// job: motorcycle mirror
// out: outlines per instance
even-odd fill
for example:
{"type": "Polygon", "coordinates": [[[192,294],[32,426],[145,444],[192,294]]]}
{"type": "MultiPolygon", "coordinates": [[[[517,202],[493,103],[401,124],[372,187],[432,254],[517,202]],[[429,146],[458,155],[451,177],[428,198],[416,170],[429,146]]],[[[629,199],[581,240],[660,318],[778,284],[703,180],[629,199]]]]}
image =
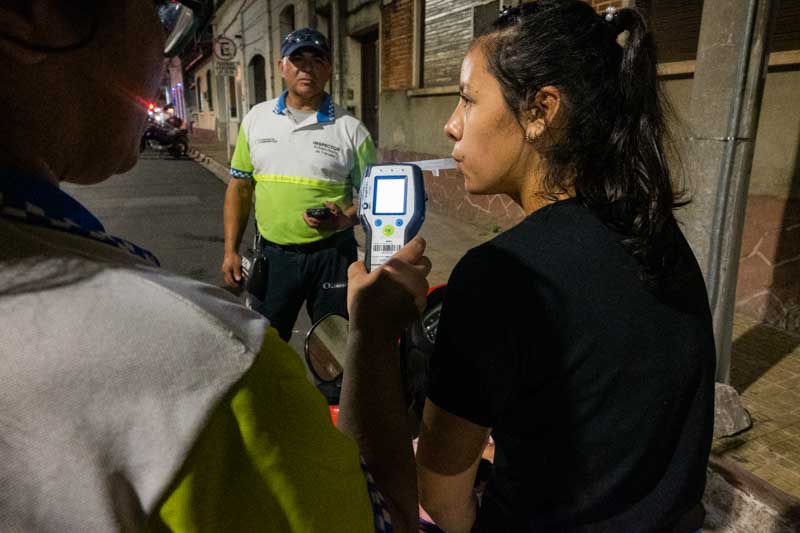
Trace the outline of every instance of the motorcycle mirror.
{"type": "Polygon", "coordinates": [[[210,0],[173,0],[160,7],[158,14],[165,32],[166,37],[164,53],[165,57],[173,57],[182,52],[195,36],[200,34],[207,25],[214,12],[214,2],[210,0]]]}
{"type": "Polygon", "coordinates": [[[324,383],[329,383],[333,382],[342,375],[344,366],[348,333],[348,320],[340,315],[330,314],[314,324],[306,336],[304,350],[307,366],[316,379],[324,383]]]}

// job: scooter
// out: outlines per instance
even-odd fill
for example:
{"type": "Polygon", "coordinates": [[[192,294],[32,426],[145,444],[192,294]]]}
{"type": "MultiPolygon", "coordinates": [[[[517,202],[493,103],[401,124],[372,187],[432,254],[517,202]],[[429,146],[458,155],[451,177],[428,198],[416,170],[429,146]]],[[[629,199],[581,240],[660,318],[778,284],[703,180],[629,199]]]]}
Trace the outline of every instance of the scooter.
{"type": "Polygon", "coordinates": [[[167,151],[173,158],[184,158],[188,153],[189,147],[189,143],[186,129],[178,128],[166,122],[161,123],[149,116],[147,126],[141,139],[140,146],[140,152],[142,152],[147,148],[160,152],[167,151]]]}

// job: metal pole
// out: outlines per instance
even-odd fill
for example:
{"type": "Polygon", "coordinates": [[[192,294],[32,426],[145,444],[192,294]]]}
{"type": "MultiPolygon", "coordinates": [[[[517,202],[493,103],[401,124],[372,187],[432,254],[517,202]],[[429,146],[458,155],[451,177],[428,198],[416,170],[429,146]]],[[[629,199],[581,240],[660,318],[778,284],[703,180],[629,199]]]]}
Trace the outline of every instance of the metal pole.
{"type": "Polygon", "coordinates": [[[231,159],[230,132],[230,123],[231,117],[230,113],[231,105],[231,100],[236,98],[235,92],[232,96],[230,93],[230,84],[228,81],[227,76],[225,76],[225,90],[227,107],[225,111],[227,115],[226,122],[225,133],[226,155],[226,161],[229,165],[231,159]]]}
{"type": "Polygon", "coordinates": [[[697,187],[684,220],[687,236],[694,249],[706,277],[714,321],[717,352],[717,381],[728,384],[730,377],[730,354],[738,265],[757,126],[767,68],[768,42],[772,21],[777,10],[778,0],[749,0],[746,11],[741,9],[741,0],[705,0],[690,111],[693,135],[690,139],[691,159],[690,176],[697,187]]]}

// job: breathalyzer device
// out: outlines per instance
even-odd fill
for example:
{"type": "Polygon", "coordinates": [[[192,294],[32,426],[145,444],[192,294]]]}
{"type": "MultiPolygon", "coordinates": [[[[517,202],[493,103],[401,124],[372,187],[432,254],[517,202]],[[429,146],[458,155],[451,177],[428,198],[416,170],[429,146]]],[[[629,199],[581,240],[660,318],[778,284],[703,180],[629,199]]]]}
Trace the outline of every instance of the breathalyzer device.
{"type": "Polygon", "coordinates": [[[368,166],[362,181],[359,198],[360,204],[359,217],[366,234],[365,251],[365,264],[369,272],[383,264],[418,233],[424,221],[426,198],[422,170],[415,164],[378,164],[368,166]]]}

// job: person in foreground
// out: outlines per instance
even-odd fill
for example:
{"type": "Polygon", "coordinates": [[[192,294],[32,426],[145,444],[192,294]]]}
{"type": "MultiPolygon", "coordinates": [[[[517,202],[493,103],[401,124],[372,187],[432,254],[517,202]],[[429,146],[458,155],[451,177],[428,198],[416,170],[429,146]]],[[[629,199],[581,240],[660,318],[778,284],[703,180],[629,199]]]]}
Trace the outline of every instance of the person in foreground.
{"type": "Polygon", "coordinates": [[[439,326],[417,455],[418,485],[422,507],[447,532],[477,531],[586,532],[598,531],[691,533],[701,528],[703,517],[701,502],[712,435],[715,357],[711,318],[704,282],[698,265],[672,214],[680,204],[670,178],[664,147],[664,114],[658,88],[653,37],[640,13],[630,8],[598,15],[587,3],[577,0],[541,0],[506,11],[486,34],[477,39],[462,62],[460,100],[444,130],[454,142],[453,154],[470,194],[508,194],[528,215],[520,224],[466,254],[451,275],[439,326]],[[480,503],[472,489],[483,448],[490,433],[496,444],[493,470],[480,503]]]}
{"type": "MultiPolygon", "coordinates": [[[[94,215],[58,187],[61,182],[92,184],[133,167],[146,117],[146,102],[155,97],[162,72],[165,37],[162,25],[170,10],[183,10],[182,4],[139,0],[33,0],[0,4],[0,55],[7,66],[0,74],[0,97],[13,102],[0,137],[0,491],[0,531],[226,531],[323,532],[416,531],[417,497],[412,450],[405,422],[396,345],[391,341],[418,312],[426,294],[429,265],[421,238],[411,242],[384,266],[368,274],[360,262],[350,267],[348,301],[352,318],[349,369],[343,385],[341,433],[332,425],[324,399],[307,380],[299,358],[261,316],[242,307],[223,290],[161,271],[154,256],[140,247],[107,233],[94,215]]],[[[204,2],[186,2],[198,10],[204,2]]]]}

